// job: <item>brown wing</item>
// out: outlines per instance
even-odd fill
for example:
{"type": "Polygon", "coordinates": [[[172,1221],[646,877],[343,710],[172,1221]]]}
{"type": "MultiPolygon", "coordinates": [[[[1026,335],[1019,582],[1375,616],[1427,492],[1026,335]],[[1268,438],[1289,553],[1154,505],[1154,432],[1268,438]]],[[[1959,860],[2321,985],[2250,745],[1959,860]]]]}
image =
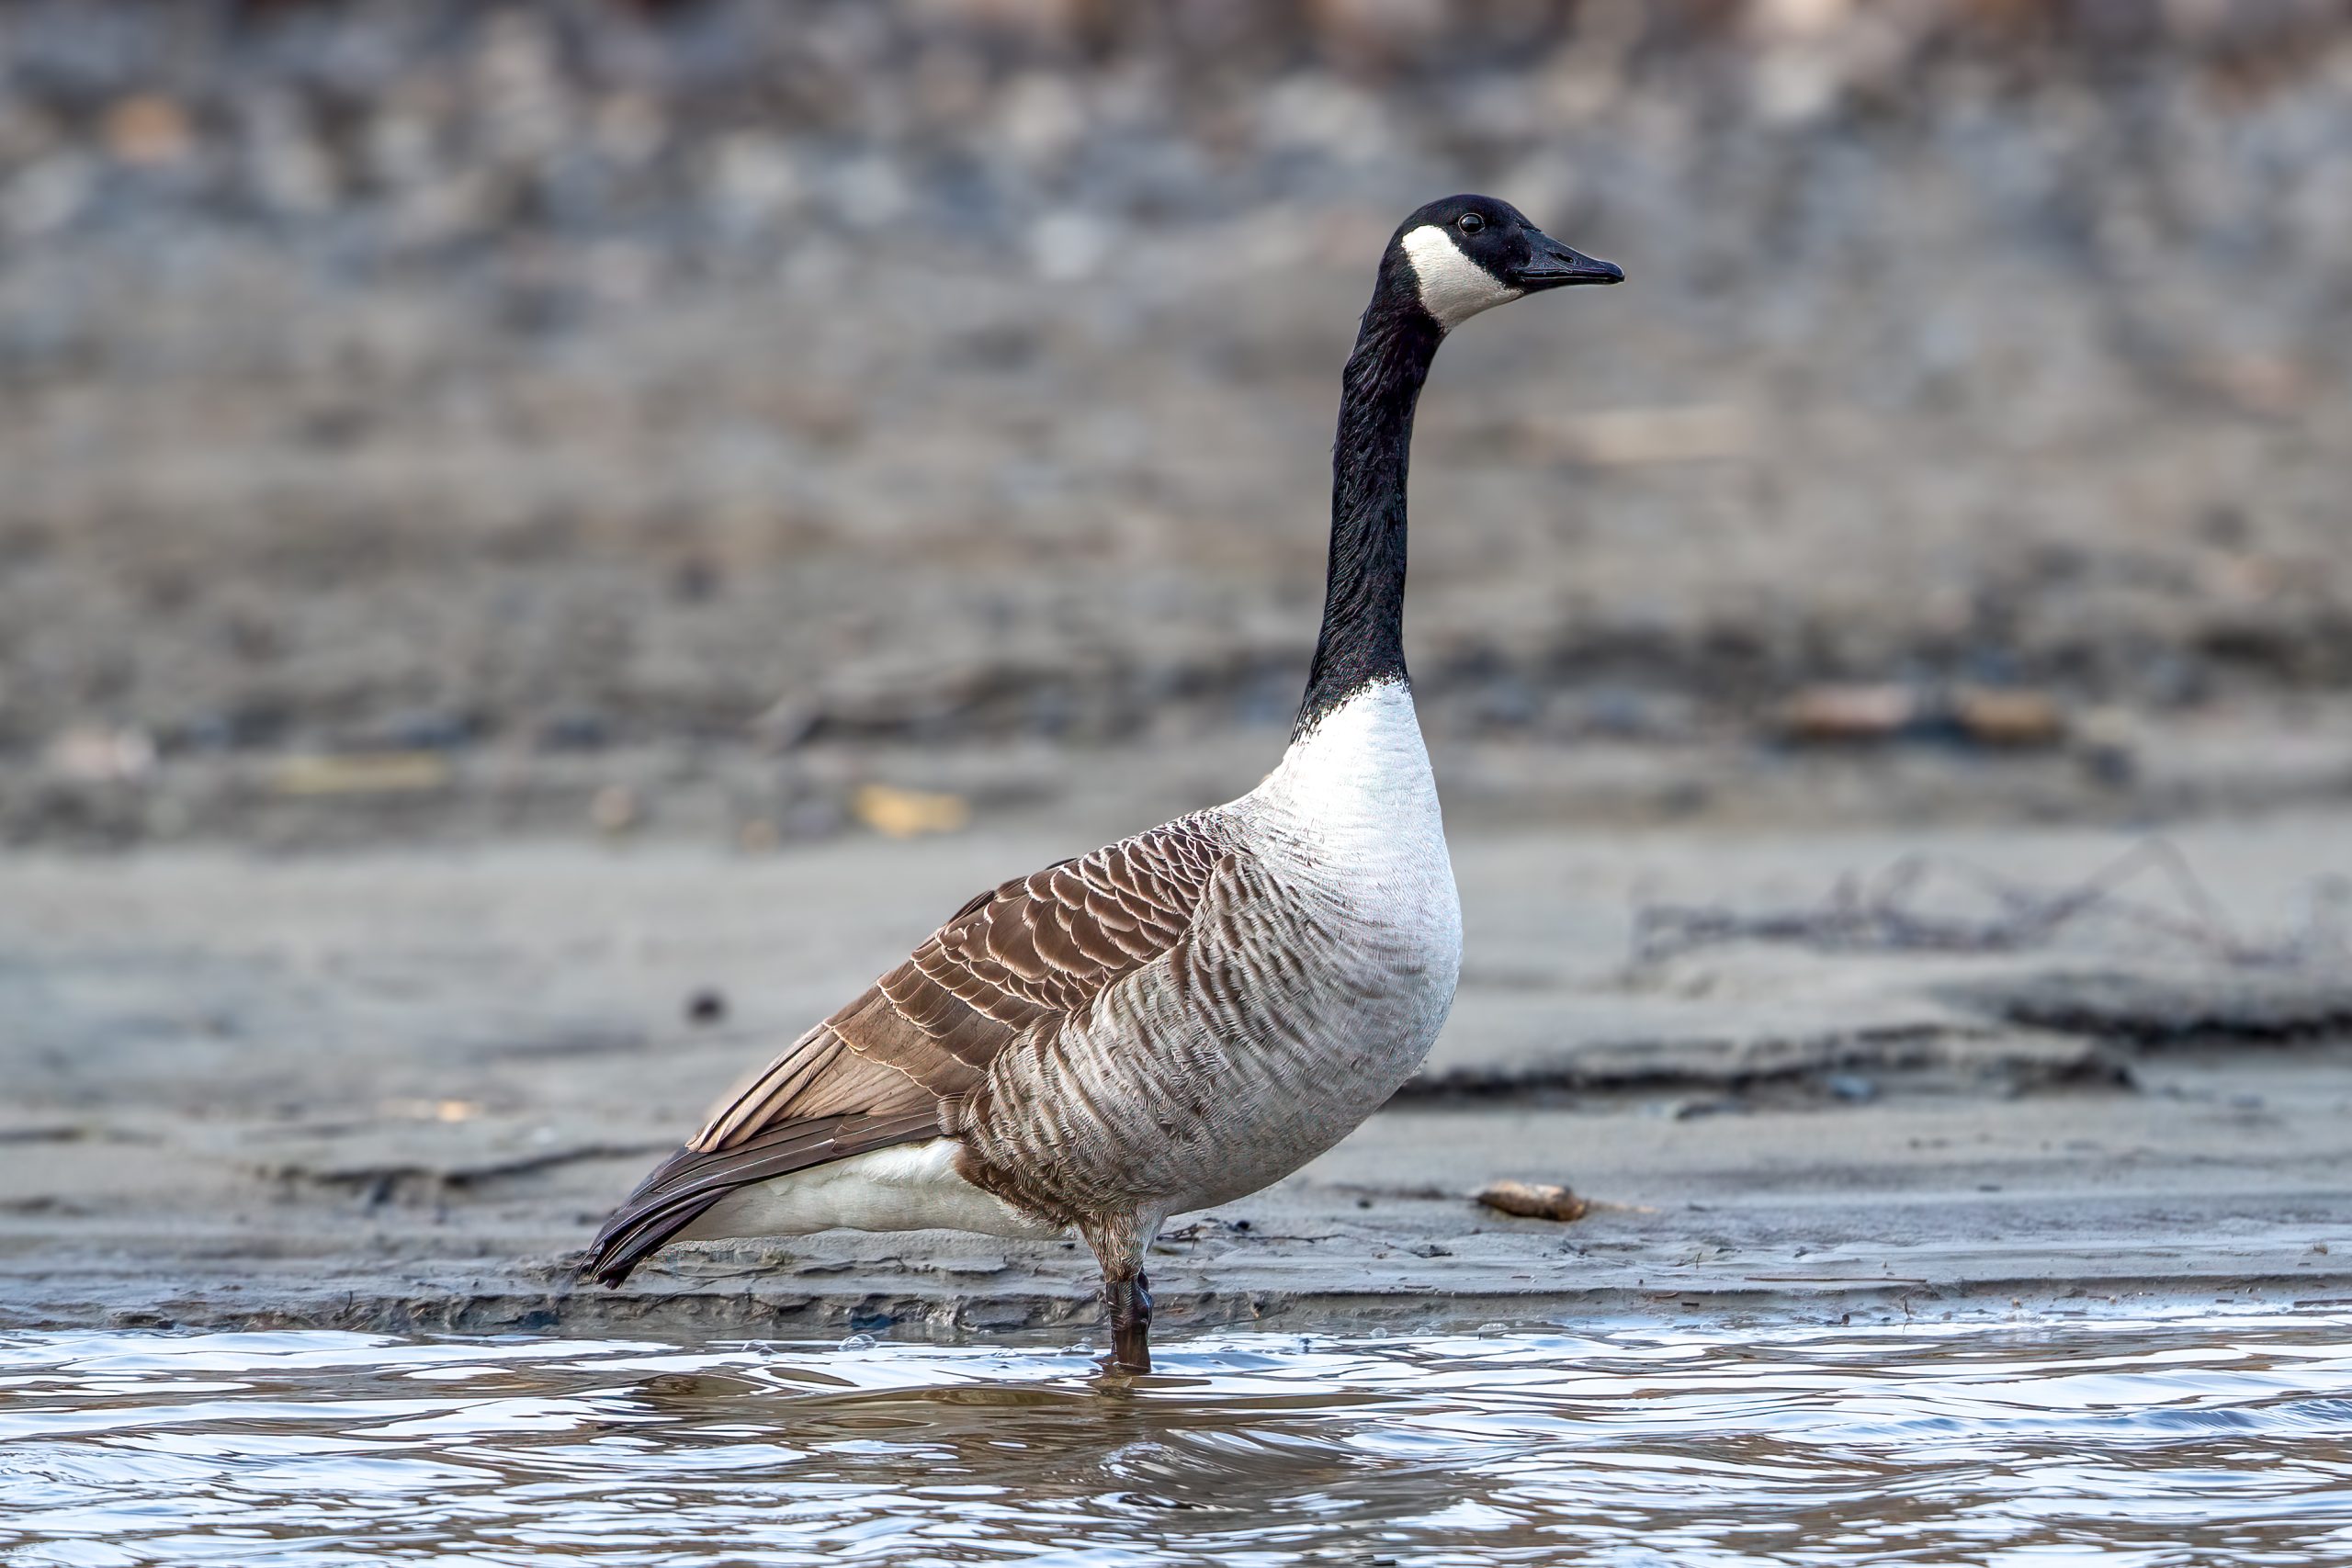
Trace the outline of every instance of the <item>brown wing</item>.
{"type": "Polygon", "coordinates": [[[1185,818],[1012,882],[971,900],[900,965],[797,1042],[721,1109],[684,1147],[655,1169],[605,1224],[582,1270],[611,1285],[730,1190],[892,1144],[918,1141],[958,1131],[963,1100],[1008,1043],[1083,1010],[1103,988],[1171,948],[1193,918],[1213,870],[1230,850],[1209,824],[1185,818]]]}

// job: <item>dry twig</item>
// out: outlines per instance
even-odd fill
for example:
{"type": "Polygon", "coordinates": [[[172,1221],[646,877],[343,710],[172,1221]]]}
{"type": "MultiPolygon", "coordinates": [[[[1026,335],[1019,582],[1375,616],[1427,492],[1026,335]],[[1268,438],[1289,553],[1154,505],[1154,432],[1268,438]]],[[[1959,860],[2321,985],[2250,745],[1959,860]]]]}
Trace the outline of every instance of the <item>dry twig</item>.
{"type": "Polygon", "coordinates": [[[2339,884],[2324,886],[2302,929],[2271,940],[2254,940],[2235,931],[2179,850],[2165,839],[2145,840],[2077,884],[2053,892],[1942,857],[1908,853],[1871,876],[1841,875],[1823,904],[1806,908],[1744,912],[1709,905],[1650,904],[1634,910],[1634,961],[1645,964],[1709,947],[1742,942],[1781,943],[1833,952],[2000,953],[2032,950],[2052,942],[2062,930],[2094,913],[2236,967],[2288,967],[2346,950],[2335,911],[2347,891],[2339,884]],[[1964,886],[1992,907],[1984,915],[1949,914],[1926,909],[1922,899],[1939,878],[1964,886]],[[2127,886],[2153,874],[2170,891],[2177,908],[2122,896],[2127,886]]]}

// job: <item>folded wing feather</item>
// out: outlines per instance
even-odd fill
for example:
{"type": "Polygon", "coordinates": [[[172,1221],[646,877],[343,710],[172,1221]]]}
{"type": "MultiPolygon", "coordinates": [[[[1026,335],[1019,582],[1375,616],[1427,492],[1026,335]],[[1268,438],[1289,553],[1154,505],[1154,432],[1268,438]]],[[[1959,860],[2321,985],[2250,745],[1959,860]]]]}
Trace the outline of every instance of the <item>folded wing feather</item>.
{"type": "Polygon", "coordinates": [[[958,1133],[963,1103],[1000,1053],[1024,1037],[1044,1043],[1107,988],[1172,948],[1192,920],[1216,866],[1236,852],[1207,819],[1183,818],[1012,882],[971,900],[899,966],[794,1043],[722,1107],[685,1146],[653,1170],[604,1225],[582,1270],[611,1285],[731,1190],[871,1150],[958,1133]]]}

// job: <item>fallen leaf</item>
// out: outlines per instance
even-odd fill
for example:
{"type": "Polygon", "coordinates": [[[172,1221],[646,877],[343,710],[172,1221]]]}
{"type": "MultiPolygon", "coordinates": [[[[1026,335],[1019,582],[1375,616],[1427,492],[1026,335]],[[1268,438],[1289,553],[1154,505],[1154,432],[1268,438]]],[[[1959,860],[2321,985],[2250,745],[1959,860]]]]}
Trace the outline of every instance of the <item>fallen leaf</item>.
{"type": "Polygon", "coordinates": [[[288,758],[277,769],[274,780],[278,794],[299,796],[319,796],[418,793],[446,788],[453,779],[449,761],[437,751],[402,750],[365,753],[305,755],[288,758]]]}
{"type": "Polygon", "coordinates": [[[970,821],[970,807],[964,798],[956,795],[903,789],[885,784],[870,784],[860,787],[853,796],[852,810],[860,822],[888,837],[906,838],[960,830],[970,821]]]}

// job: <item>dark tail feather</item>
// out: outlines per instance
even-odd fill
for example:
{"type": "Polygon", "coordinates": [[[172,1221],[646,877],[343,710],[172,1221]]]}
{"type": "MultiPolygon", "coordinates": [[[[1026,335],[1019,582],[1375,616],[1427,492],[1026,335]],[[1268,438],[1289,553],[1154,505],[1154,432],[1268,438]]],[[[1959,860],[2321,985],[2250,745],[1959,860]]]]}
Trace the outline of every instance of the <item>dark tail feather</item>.
{"type": "Polygon", "coordinates": [[[579,1273],[608,1287],[619,1286],[638,1264],[716,1203],[726,1189],[689,1197],[662,1191],[666,1179],[695,1156],[695,1151],[683,1148],[658,1166],[601,1228],[579,1273]]]}
{"type": "Polygon", "coordinates": [[[741,1144],[713,1152],[682,1148],[657,1167],[606,1221],[580,1268],[580,1274],[608,1286],[618,1286],[640,1261],[668,1242],[732,1190],[876,1148],[942,1135],[935,1108],[883,1115],[853,1114],[804,1119],[775,1127],[741,1144]]]}

